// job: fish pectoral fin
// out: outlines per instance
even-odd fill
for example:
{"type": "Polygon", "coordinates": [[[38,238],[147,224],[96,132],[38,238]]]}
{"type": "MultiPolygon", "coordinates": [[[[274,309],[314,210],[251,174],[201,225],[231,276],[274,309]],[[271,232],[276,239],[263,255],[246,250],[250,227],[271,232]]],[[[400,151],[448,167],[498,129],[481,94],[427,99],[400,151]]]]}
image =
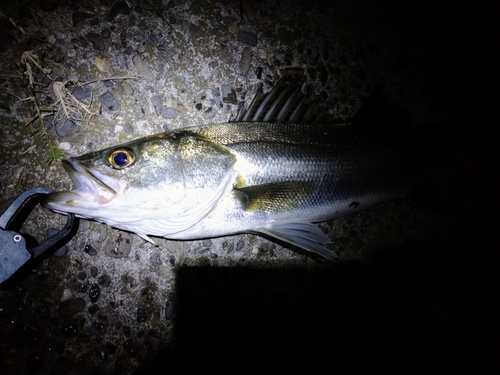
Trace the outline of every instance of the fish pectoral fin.
{"type": "Polygon", "coordinates": [[[297,182],[291,181],[289,182],[273,183],[237,188],[234,189],[243,205],[244,209],[248,211],[273,213],[280,212],[285,212],[299,207],[307,202],[313,193],[314,187],[313,183],[303,182],[297,182]]]}
{"type": "Polygon", "coordinates": [[[283,222],[275,222],[258,229],[258,232],[312,252],[316,253],[331,261],[336,261],[338,257],[336,253],[322,245],[331,243],[330,239],[321,231],[317,225],[308,222],[294,221],[285,221],[283,222]]]}

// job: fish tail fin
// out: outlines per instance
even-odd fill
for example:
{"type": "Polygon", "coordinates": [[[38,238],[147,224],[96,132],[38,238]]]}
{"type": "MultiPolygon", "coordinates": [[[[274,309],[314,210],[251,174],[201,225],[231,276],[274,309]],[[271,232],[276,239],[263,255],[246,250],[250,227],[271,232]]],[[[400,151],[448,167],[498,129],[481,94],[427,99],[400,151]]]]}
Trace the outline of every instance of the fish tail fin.
{"type": "Polygon", "coordinates": [[[338,257],[336,253],[323,245],[328,244],[332,241],[321,231],[317,225],[308,222],[296,221],[285,221],[283,222],[275,222],[258,229],[259,233],[269,236],[320,255],[325,258],[331,261],[336,261],[338,257]]]}

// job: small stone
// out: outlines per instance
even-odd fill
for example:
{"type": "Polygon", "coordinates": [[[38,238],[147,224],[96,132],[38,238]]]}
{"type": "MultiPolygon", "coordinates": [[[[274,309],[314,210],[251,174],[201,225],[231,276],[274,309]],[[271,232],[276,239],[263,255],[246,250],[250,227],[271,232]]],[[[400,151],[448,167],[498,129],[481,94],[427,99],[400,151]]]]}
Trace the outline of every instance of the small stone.
{"type": "Polygon", "coordinates": [[[158,41],[155,35],[151,33],[150,33],[148,38],[149,38],[150,41],[153,42],[154,45],[157,46],[158,46],[158,41]]]}
{"type": "Polygon", "coordinates": [[[62,150],[67,151],[69,151],[71,148],[71,146],[69,142],[61,142],[56,146],[62,150]]]}
{"type": "Polygon", "coordinates": [[[68,119],[61,124],[61,122],[57,123],[55,126],[56,133],[59,137],[63,138],[68,136],[75,132],[78,128],[78,125],[72,121],[68,119]]]}
{"type": "Polygon", "coordinates": [[[63,294],[61,298],[60,299],[61,302],[63,302],[72,298],[73,298],[73,294],[71,292],[68,288],[66,288],[63,290],[63,294]]]}
{"type": "Polygon", "coordinates": [[[52,34],[47,37],[47,42],[52,45],[56,43],[56,41],[57,41],[55,36],[52,34]]]}
{"type": "Polygon", "coordinates": [[[229,24],[228,30],[230,34],[235,34],[238,30],[238,22],[237,21],[233,22],[230,26],[229,24]]]}
{"type": "Polygon", "coordinates": [[[213,246],[213,242],[209,239],[206,239],[202,241],[203,245],[203,246],[207,247],[211,247],[213,246]]]}
{"type": "Polygon", "coordinates": [[[76,99],[81,101],[86,99],[89,98],[92,92],[91,88],[89,87],[85,87],[77,86],[73,91],[72,93],[75,97],[76,99]]]}
{"type": "Polygon", "coordinates": [[[126,41],[127,37],[126,36],[126,32],[127,31],[123,30],[121,31],[119,36],[121,41],[124,42],[122,41],[126,41]]]}
{"type": "Polygon", "coordinates": [[[134,91],[132,87],[129,83],[124,82],[124,83],[121,84],[120,87],[123,88],[123,94],[127,96],[129,96],[133,95],[134,91]]]}
{"type": "Polygon", "coordinates": [[[102,226],[99,233],[99,237],[100,241],[104,241],[107,237],[107,228],[106,226],[102,226]]]}
{"type": "Polygon", "coordinates": [[[99,34],[92,32],[91,32],[87,34],[86,37],[91,43],[95,49],[101,52],[105,51],[105,46],[104,39],[99,34]]]}
{"type": "Polygon", "coordinates": [[[104,73],[108,73],[110,71],[111,67],[111,60],[104,56],[100,54],[95,57],[94,61],[94,65],[96,66],[98,70],[104,73]]]}
{"type": "Polygon", "coordinates": [[[202,103],[197,103],[195,106],[195,107],[197,110],[201,110],[202,108],[202,103]]]}
{"type": "Polygon", "coordinates": [[[224,50],[220,50],[222,51],[219,51],[218,55],[221,61],[227,64],[231,64],[233,59],[231,54],[228,52],[224,50]]]}
{"type": "Polygon", "coordinates": [[[113,21],[114,18],[119,14],[129,15],[130,13],[130,9],[126,1],[117,1],[111,8],[108,13],[105,17],[105,20],[109,22],[113,21]]]}
{"type": "Polygon", "coordinates": [[[240,72],[242,76],[246,76],[247,75],[249,71],[252,58],[252,54],[249,47],[245,47],[243,50],[239,65],[240,72]]]}
{"type": "Polygon", "coordinates": [[[64,58],[64,54],[61,48],[56,48],[54,59],[55,62],[59,63],[63,62],[64,58]]]}
{"type": "Polygon", "coordinates": [[[133,242],[133,236],[131,233],[122,231],[115,231],[113,236],[108,238],[104,246],[104,253],[108,256],[115,258],[125,258],[129,255],[132,248],[133,242]]]}
{"type": "Polygon", "coordinates": [[[195,36],[193,35],[197,32],[197,28],[196,25],[192,24],[190,24],[188,30],[189,35],[190,37],[195,36]]]}
{"type": "Polygon", "coordinates": [[[101,275],[98,279],[98,284],[102,286],[103,287],[109,287],[111,284],[111,280],[110,276],[106,275],[101,275]]]}
{"type": "Polygon", "coordinates": [[[133,62],[136,68],[139,75],[140,76],[144,79],[149,82],[153,82],[155,79],[155,77],[148,65],[143,60],[140,55],[135,55],[132,59],[133,62]]]}
{"type": "Polygon", "coordinates": [[[239,31],[237,39],[240,41],[248,44],[252,46],[256,46],[257,44],[257,36],[253,33],[245,31],[239,31]]]}
{"type": "Polygon", "coordinates": [[[90,335],[98,335],[103,334],[105,330],[105,326],[102,323],[98,322],[93,322],[90,326],[85,329],[86,333],[87,333],[90,335]]]}
{"type": "Polygon", "coordinates": [[[262,77],[263,70],[262,67],[257,67],[256,69],[256,73],[255,73],[257,78],[260,80],[262,77]]]}
{"type": "Polygon", "coordinates": [[[86,63],[82,63],[77,66],[77,70],[79,71],[79,74],[84,74],[89,72],[89,68],[87,64],[86,63]]]}
{"type": "Polygon", "coordinates": [[[77,11],[72,14],[72,18],[73,26],[75,26],[86,19],[94,17],[94,15],[92,14],[87,13],[79,11],[77,11]]]}
{"type": "Polygon", "coordinates": [[[160,258],[159,254],[152,254],[150,257],[150,261],[154,264],[161,265],[162,263],[161,259],[160,258]]]}
{"type": "Polygon", "coordinates": [[[127,275],[122,275],[121,277],[121,281],[126,284],[130,284],[132,286],[134,280],[131,276],[127,275]]]}
{"type": "Polygon", "coordinates": [[[257,51],[258,57],[262,60],[267,60],[268,56],[267,50],[263,48],[259,48],[257,51]]]}
{"type": "Polygon", "coordinates": [[[91,270],[91,275],[92,277],[96,277],[98,272],[97,269],[97,267],[93,266],[92,266],[90,270],[91,270]]]}
{"type": "Polygon", "coordinates": [[[100,35],[105,39],[106,39],[110,38],[111,34],[111,30],[108,28],[106,28],[102,30],[100,35]]]}
{"type": "Polygon", "coordinates": [[[138,24],[138,28],[142,30],[146,30],[147,29],[147,25],[142,21],[141,20],[138,24]]]}
{"type": "Polygon", "coordinates": [[[70,299],[62,302],[59,306],[58,310],[58,314],[61,319],[66,319],[71,317],[84,309],[86,304],[83,298],[75,298],[74,299],[70,299]]]}
{"type": "Polygon", "coordinates": [[[115,98],[114,97],[110,92],[105,92],[105,93],[99,96],[99,99],[104,108],[109,111],[115,111],[119,109],[119,105],[115,98]]]}
{"type": "Polygon", "coordinates": [[[130,27],[135,26],[136,22],[136,17],[134,15],[130,15],[129,18],[129,25],[130,27]]]}
{"type": "Polygon", "coordinates": [[[82,271],[78,273],[77,278],[80,280],[85,280],[87,276],[85,272],[82,271]]]}
{"type": "Polygon", "coordinates": [[[156,115],[161,115],[163,111],[163,104],[162,100],[158,95],[157,97],[156,95],[151,98],[151,102],[153,105],[154,106],[156,115]]]}
{"type": "Polygon", "coordinates": [[[84,249],[84,252],[91,256],[95,256],[97,255],[97,251],[92,245],[88,244],[87,244],[84,249]]]}
{"type": "Polygon", "coordinates": [[[107,351],[104,347],[99,346],[97,347],[96,348],[96,352],[99,358],[102,360],[106,361],[108,359],[109,355],[107,351]]]}
{"type": "Polygon", "coordinates": [[[162,115],[164,118],[169,119],[173,119],[177,117],[177,112],[175,109],[167,107],[168,108],[164,108],[162,115]]]}
{"type": "Polygon", "coordinates": [[[62,257],[66,255],[68,253],[69,249],[66,245],[64,245],[55,252],[52,254],[56,257],[62,257]]]}
{"type": "Polygon", "coordinates": [[[98,284],[93,284],[90,289],[89,292],[89,296],[91,300],[92,303],[98,302],[97,301],[100,295],[100,288],[98,284]]]}
{"type": "Polygon", "coordinates": [[[99,311],[100,308],[99,307],[97,304],[95,304],[91,305],[88,309],[88,311],[90,315],[94,315],[97,311],[99,311]]]}
{"type": "Polygon", "coordinates": [[[166,301],[165,308],[165,319],[167,320],[171,320],[174,314],[175,309],[174,306],[175,306],[173,301],[166,301]]]}
{"type": "Polygon", "coordinates": [[[239,240],[236,247],[236,251],[240,251],[244,246],[244,242],[240,240],[240,242],[239,240]]]}
{"type": "Polygon", "coordinates": [[[230,84],[223,84],[222,86],[221,84],[222,100],[226,103],[237,104],[237,98],[235,90],[234,90],[230,84]]]}
{"type": "Polygon", "coordinates": [[[87,287],[86,285],[82,283],[78,283],[76,287],[76,290],[80,293],[86,293],[87,291],[87,287]]]}
{"type": "Polygon", "coordinates": [[[145,310],[141,308],[138,308],[137,313],[137,321],[138,323],[142,323],[146,321],[147,319],[147,314],[145,310]]]}
{"type": "Polygon", "coordinates": [[[134,132],[134,127],[130,124],[126,124],[124,130],[125,132],[130,133],[134,132]]]}

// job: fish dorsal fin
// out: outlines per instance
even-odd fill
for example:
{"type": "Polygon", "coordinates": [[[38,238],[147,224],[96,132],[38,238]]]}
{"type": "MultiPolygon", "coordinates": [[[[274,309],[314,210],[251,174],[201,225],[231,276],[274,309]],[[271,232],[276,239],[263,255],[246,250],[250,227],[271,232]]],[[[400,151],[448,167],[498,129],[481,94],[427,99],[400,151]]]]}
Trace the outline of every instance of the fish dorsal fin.
{"type": "Polygon", "coordinates": [[[286,73],[268,93],[264,94],[261,86],[257,92],[248,108],[244,110],[244,104],[240,102],[240,107],[237,116],[228,120],[231,122],[329,122],[334,120],[334,116],[330,114],[326,108],[321,107],[319,101],[312,99],[302,91],[304,84],[302,74],[286,73]]]}
{"type": "Polygon", "coordinates": [[[291,181],[289,182],[271,183],[267,184],[257,185],[239,188],[235,188],[236,192],[243,204],[245,210],[250,211],[272,213],[289,211],[299,207],[307,202],[313,193],[314,187],[313,183],[303,182],[297,182],[291,181]]]}

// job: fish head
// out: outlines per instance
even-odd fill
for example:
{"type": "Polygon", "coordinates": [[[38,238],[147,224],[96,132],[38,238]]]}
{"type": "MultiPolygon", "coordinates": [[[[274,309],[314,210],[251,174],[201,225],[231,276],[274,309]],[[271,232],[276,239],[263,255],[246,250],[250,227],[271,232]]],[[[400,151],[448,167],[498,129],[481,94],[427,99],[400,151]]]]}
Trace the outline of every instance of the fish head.
{"type": "Polygon", "coordinates": [[[199,135],[182,132],[173,132],[147,137],[114,147],[63,160],[62,164],[75,186],[75,190],[50,193],[42,199],[42,206],[59,213],[72,213],[79,217],[93,219],[121,229],[129,230],[141,234],[165,235],[192,225],[207,214],[220,197],[227,186],[232,175],[232,166],[235,160],[230,152],[199,135]],[[170,228],[164,221],[172,221],[174,228],[170,228]]]}

